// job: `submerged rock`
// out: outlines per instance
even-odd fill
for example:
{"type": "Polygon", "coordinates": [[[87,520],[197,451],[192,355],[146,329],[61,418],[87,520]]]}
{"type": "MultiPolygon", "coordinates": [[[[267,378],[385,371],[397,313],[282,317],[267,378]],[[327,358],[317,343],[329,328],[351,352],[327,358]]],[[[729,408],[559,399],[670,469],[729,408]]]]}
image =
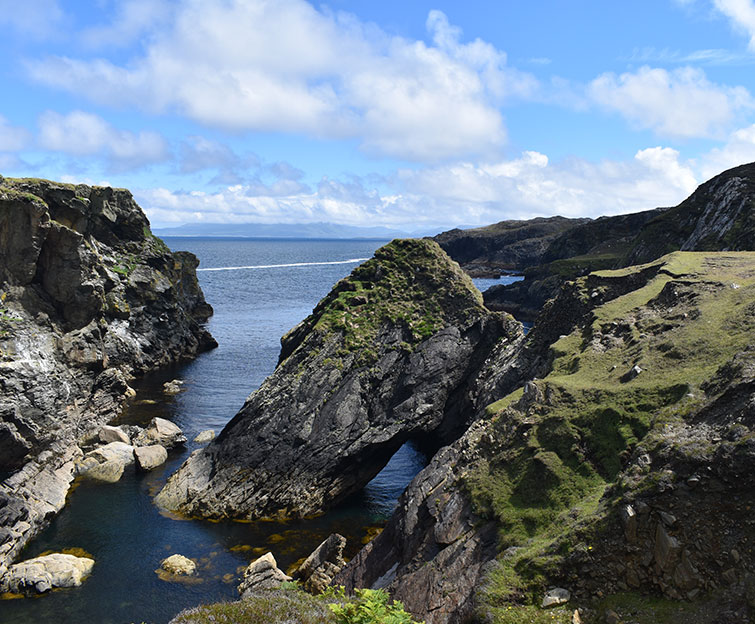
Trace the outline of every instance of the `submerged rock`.
{"type": "Polygon", "coordinates": [[[55,553],[24,561],[10,566],[7,576],[6,585],[10,592],[27,594],[32,593],[44,593],[55,588],[63,588],[80,586],[85,577],[90,574],[95,563],[93,559],[84,557],[78,557],[68,554],[55,553]]]}
{"type": "Polygon", "coordinates": [[[217,518],[227,517],[304,516],[318,513],[361,488],[375,476],[404,442],[413,437],[438,446],[460,435],[476,414],[470,409],[475,371],[482,367],[493,349],[509,347],[522,338],[521,325],[506,315],[488,312],[472,282],[433,241],[425,240],[397,240],[378,250],[373,258],[336,285],[308,317],[283,338],[279,366],[215,440],[191,456],[155,499],[161,506],[184,513],[217,518]]]}
{"type": "Polygon", "coordinates": [[[244,573],[244,577],[238,588],[238,590],[242,597],[259,590],[272,589],[277,589],[283,581],[292,581],[292,578],[287,575],[277,567],[277,563],[272,553],[269,552],[253,561],[246,569],[244,573]]]}
{"type": "Polygon", "coordinates": [[[215,438],[215,431],[211,429],[205,430],[199,433],[193,440],[193,442],[201,444],[203,443],[207,443],[211,441],[215,438]]]}

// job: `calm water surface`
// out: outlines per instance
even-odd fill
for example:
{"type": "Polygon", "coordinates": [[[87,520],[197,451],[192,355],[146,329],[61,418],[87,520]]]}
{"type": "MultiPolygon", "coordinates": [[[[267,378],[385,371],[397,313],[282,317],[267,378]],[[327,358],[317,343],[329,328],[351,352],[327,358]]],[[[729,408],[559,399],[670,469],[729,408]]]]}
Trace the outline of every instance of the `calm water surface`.
{"type": "MultiPolygon", "coordinates": [[[[333,531],[346,535],[351,556],[391,512],[400,493],[427,460],[409,444],[400,449],[385,469],[358,495],[323,516],[308,521],[239,523],[180,520],[159,512],[151,498],[197,445],[190,442],[186,448],[172,453],[166,465],[148,474],[126,473],[118,484],[79,483],[69,496],[69,504],[51,525],[23,554],[24,559],[47,552],[79,547],[92,555],[96,562],[93,572],[80,588],[57,591],[43,597],[0,602],[0,624],[61,623],[166,623],[181,609],[203,603],[236,599],[239,575],[250,561],[266,551],[272,551],[283,570],[306,555],[333,531]],[[163,582],[155,572],[163,558],[178,552],[199,562],[198,577],[184,582],[163,582]]],[[[208,327],[221,346],[189,363],[153,375],[136,383],[138,398],[123,417],[124,422],[144,424],[155,415],[175,421],[192,441],[197,432],[210,428],[218,432],[276,365],[282,335],[306,316],[332,286],[386,241],[277,241],[165,237],[170,248],[193,251],[201,260],[200,269],[234,268],[223,270],[201,270],[198,275],[206,297],[216,311],[208,327]],[[173,398],[161,394],[162,382],[176,378],[186,380],[185,391],[173,398]]],[[[474,280],[481,289],[515,279],[474,280]]]]}

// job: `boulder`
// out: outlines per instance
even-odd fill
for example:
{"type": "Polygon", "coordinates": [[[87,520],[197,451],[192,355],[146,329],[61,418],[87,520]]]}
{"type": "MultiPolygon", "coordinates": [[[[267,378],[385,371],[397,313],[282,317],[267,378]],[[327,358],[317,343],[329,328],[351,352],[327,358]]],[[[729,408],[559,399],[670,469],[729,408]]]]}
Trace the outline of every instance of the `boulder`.
{"type": "Polygon", "coordinates": [[[314,550],[292,575],[293,579],[302,582],[308,592],[316,594],[322,593],[330,584],[333,579],[346,563],[343,557],[343,551],[346,544],[346,538],[338,534],[332,534],[314,550]]]}
{"type": "Polygon", "coordinates": [[[178,576],[192,576],[196,571],[196,565],[194,561],[180,554],[174,554],[161,561],[161,569],[170,574],[178,576]]]}
{"type": "Polygon", "coordinates": [[[568,590],[561,588],[552,588],[546,592],[541,605],[542,608],[546,608],[563,604],[569,601],[571,595],[568,590]]]}
{"type": "Polygon", "coordinates": [[[168,449],[181,444],[185,444],[187,440],[179,427],[170,421],[158,417],[154,417],[146,429],[139,434],[135,440],[136,446],[148,446],[158,444],[168,449]]]}
{"type": "Polygon", "coordinates": [[[98,431],[97,435],[100,442],[107,444],[113,442],[120,442],[131,445],[131,441],[127,433],[120,427],[105,425],[103,425],[98,431]]]}
{"type": "Polygon", "coordinates": [[[170,395],[174,395],[179,393],[183,390],[183,386],[184,382],[181,380],[173,380],[163,384],[163,393],[170,395]]]}
{"type": "Polygon", "coordinates": [[[250,563],[244,573],[244,577],[238,588],[242,598],[251,593],[257,590],[268,589],[277,589],[283,581],[292,581],[292,578],[287,575],[277,567],[277,563],[272,553],[269,552],[250,563]]]}
{"type": "Polygon", "coordinates": [[[167,451],[163,446],[157,445],[149,445],[151,446],[135,447],[134,454],[138,467],[142,470],[149,471],[163,464],[167,459],[167,451]]]}
{"type": "Polygon", "coordinates": [[[213,429],[209,429],[201,432],[192,440],[196,443],[207,443],[211,441],[215,438],[215,433],[213,429]]]}
{"type": "Polygon", "coordinates": [[[88,453],[78,465],[79,474],[90,479],[111,483],[120,480],[125,468],[134,464],[134,447],[122,442],[112,442],[106,445],[88,453]]]}
{"type": "Polygon", "coordinates": [[[73,556],[69,554],[55,553],[24,561],[10,566],[5,582],[11,592],[29,594],[46,592],[54,588],[76,587],[81,585],[83,579],[90,574],[95,562],[90,558],[73,556]]]}

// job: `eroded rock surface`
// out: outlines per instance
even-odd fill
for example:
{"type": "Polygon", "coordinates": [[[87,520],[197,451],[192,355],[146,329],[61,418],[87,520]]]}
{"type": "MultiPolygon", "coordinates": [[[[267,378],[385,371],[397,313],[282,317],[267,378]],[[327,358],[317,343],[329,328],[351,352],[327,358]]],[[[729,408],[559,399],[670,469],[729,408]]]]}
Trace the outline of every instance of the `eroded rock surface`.
{"type": "Polygon", "coordinates": [[[148,221],[127,190],[63,184],[33,179],[0,179],[0,478],[0,579],[21,548],[62,506],[82,454],[77,442],[99,439],[128,443],[120,433],[100,428],[117,416],[126,399],[134,394],[128,383],[133,377],[215,346],[214,340],[201,326],[211,313],[193,275],[198,261],[190,254],[174,254],[150,232],[148,221]]]}
{"type": "Polygon", "coordinates": [[[269,552],[253,561],[245,570],[243,579],[238,588],[242,598],[256,591],[271,589],[277,589],[282,582],[293,580],[277,567],[277,563],[272,553],[269,552]]]}
{"type": "MultiPolygon", "coordinates": [[[[440,451],[408,487],[386,529],[360,552],[334,580],[349,587],[385,587],[417,617],[431,624],[443,624],[495,617],[496,608],[513,609],[556,586],[569,592],[577,604],[611,593],[642,592],[691,601],[705,595],[709,612],[721,614],[721,621],[748,621],[753,617],[752,588],[755,581],[755,526],[749,514],[754,502],[755,440],[755,358],[752,341],[755,300],[755,253],[675,253],[647,266],[593,274],[570,285],[549,305],[514,362],[498,371],[504,378],[522,367],[533,379],[486,407],[487,417],[476,421],[458,441],[440,451]],[[643,374],[626,376],[637,365],[643,374]]],[[[487,369],[487,398],[497,387],[495,370],[487,369]]]]}
{"type": "Polygon", "coordinates": [[[41,594],[56,588],[64,588],[80,586],[85,577],[91,573],[95,563],[94,559],[59,553],[54,553],[24,561],[11,566],[8,572],[7,587],[11,593],[30,594],[41,594]]]}
{"type": "Polygon", "coordinates": [[[472,380],[495,348],[501,349],[522,339],[521,326],[510,317],[487,311],[469,278],[430,240],[403,240],[390,243],[376,252],[375,257],[338,283],[307,319],[283,338],[280,365],[216,439],[204,449],[194,452],[158,495],[157,502],[167,508],[188,514],[215,517],[305,516],[319,512],[367,484],[406,440],[417,437],[438,444],[457,438],[475,417],[472,398],[477,389],[472,380]]]}

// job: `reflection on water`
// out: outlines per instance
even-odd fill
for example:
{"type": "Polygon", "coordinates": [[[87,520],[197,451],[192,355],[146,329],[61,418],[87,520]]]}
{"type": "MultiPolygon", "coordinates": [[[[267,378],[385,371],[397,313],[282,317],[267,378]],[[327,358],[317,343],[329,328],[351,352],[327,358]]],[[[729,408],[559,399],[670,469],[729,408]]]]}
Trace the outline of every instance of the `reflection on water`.
{"type": "MultiPolygon", "coordinates": [[[[151,502],[167,478],[198,445],[190,442],[186,448],[171,452],[168,463],[147,475],[128,471],[117,484],[79,483],[69,496],[69,503],[47,530],[24,551],[23,558],[74,547],[89,551],[97,561],[92,574],[80,588],[57,591],[39,598],[0,601],[0,622],[6,624],[89,622],[100,624],[120,624],[132,622],[165,623],[181,609],[202,603],[236,599],[239,574],[250,561],[270,549],[283,570],[305,556],[333,531],[348,537],[347,552],[352,557],[375,528],[383,524],[406,485],[425,464],[425,458],[409,444],[399,450],[386,468],[360,493],[318,519],[284,522],[215,522],[179,519],[161,513],[151,502]],[[164,558],[176,552],[198,561],[198,579],[186,582],[164,582],[155,572],[164,558]]],[[[191,441],[199,431],[210,428],[218,431],[238,411],[247,395],[276,367],[280,336],[305,317],[336,281],[350,272],[355,264],[341,264],[199,273],[200,282],[216,313],[208,325],[221,347],[193,361],[153,375],[135,384],[138,396],[121,421],[143,425],[156,415],[175,421],[191,441]],[[162,382],[178,377],[186,380],[185,391],[175,396],[162,395],[162,382]]],[[[371,256],[381,241],[269,241],[189,239],[165,239],[173,249],[187,249],[197,254],[205,267],[265,265],[339,261],[371,256]]]]}

